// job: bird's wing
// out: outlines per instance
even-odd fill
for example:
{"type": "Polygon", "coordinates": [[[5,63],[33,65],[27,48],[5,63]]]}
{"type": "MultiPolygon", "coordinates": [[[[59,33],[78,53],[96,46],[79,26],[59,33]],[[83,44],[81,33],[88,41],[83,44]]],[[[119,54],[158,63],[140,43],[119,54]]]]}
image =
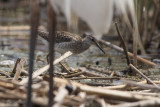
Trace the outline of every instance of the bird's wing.
{"type": "Polygon", "coordinates": [[[65,31],[56,31],[56,37],[55,41],[56,43],[65,42],[77,41],[81,41],[82,40],[81,37],[75,34],[70,33],[65,31]]]}
{"type": "MultiPolygon", "coordinates": [[[[56,43],[65,42],[77,41],[81,41],[83,39],[81,37],[75,34],[70,33],[65,31],[56,31],[55,34],[56,38],[55,36],[55,41],[56,43]]],[[[49,33],[47,32],[42,31],[38,30],[38,35],[48,41],[49,41],[49,33]]]]}
{"type": "Polygon", "coordinates": [[[38,30],[38,36],[39,36],[48,41],[49,41],[49,33],[47,32],[42,31],[38,30]]]}

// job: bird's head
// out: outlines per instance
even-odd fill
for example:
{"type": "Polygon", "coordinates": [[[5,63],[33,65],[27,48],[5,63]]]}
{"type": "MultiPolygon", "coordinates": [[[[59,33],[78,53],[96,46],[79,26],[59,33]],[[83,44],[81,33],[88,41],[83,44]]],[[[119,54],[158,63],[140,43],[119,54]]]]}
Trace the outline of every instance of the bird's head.
{"type": "Polygon", "coordinates": [[[99,44],[97,39],[95,38],[93,34],[89,33],[84,33],[83,35],[85,38],[87,43],[88,42],[90,44],[96,45],[105,55],[105,52],[99,44]]]}

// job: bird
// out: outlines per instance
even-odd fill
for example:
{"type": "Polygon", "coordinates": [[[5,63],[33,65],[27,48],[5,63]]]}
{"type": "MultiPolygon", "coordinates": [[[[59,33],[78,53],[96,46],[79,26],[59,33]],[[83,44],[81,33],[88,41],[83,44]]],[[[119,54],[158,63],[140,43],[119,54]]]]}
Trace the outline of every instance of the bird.
{"type": "MultiPolygon", "coordinates": [[[[84,38],[80,37],[79,35],[75,34],[65,31],[56,31],[53,33],[55,33],[55,37],[54,41],[55,43],[55,51],[59,52],[57,53],[63,54],[69,51],[70,51],[74,54],[79,54],[87,50],[92,45],[96,45],[105,55],[105,52],[101,47],[98,42],[98,41],[94,36],[93,34],[89,33],[85,33],[83,34],[84,38]]],[[[42,37],[44,39],[49,42],[49,32],[45,32],[40,30],[38,30],[38,36],[42,37]]]]}

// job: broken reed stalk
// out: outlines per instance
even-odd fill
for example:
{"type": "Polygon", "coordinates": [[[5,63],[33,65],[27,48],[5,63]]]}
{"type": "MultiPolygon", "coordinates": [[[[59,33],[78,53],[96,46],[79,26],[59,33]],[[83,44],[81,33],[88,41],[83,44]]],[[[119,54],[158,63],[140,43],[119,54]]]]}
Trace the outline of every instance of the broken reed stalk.
{"type": "MultiPolygon", "coordinates": [[[[115,86],[111,86],[105,87],[106,89],[117,90],[121,90],[126,89],[126,86],[128,85],[117,85],[115,86]]],[[[147,83],[146,79],[145,81],[137,82],[139,84],[147,84],[147,83]]],[[[159,84],[160,84],[160,82],[158,81],[153,81],[154,83],[159,84]]]]}
{"type": "Polygon", "coordinates": [[[108,83],[103,83],[91,82],[82,82],[80,81],[81,84],[85,84],[91,86],[103,86],[101,87],[108,86],[112,86],[108,83]]]}
{"type": "Polygon", "coordinates": [[[147,90],[142,91],[144,90],[139,91],[135,90],[136,91],[133,91],[130,93],[143,95],[147,96],[160,97],[160,93],[152,92],[144,92],[147,90]]]}
{"type": "Polygon", "coordinates": [[[117,22],[115,24],[118,35],[122,44],[125,56],[126,56],[128,66],[130,63],[131,63],[129,58],[127,48],[125,44],[124,40],[119,30],[119,28],[117,22]]]}
{"type": "Polygon", "coordinates": [[[103,75],[102,75],[88,71],[87,70],[86,68],[82,67],[80,68],[79,68],[82,72],[86,72],[84,74],[88,76],[101,77],[103,77],[103,75]]]}
{"type": "Polygon", "coordinates": [[[135,67],[131,64],[128,65],[132,68],[130,69],[132,69],[139,74],[150,83],[158,87],[155,83],[151,82],[153,81],[151,80],[146,76],[142,73],[135,67]]]}
{"type": "Polygon", "coordinates": [[[156,87],[158,86],[156,85],[157,86],[145,84],[139,84],[139,83],[128,80],[121,79],[121,81],[129,85],[130,85],[142,88],[143,89],[151,89],[152,91],[156,91],[160,92],[160,87],[156,87]]]}
{"type": "MultiPolygon", "coordinates": [[[[94,67],[89,66],[85,67],[90,70],[93,70],[97,72],[109,75],[112,75],[113,72],[109,71],[104,71],[94,67]]],[[[113,75],[117,76],[121,76],[117,73],[115,71],[113,75]]]]}
{"type": "Polygon", "coordinates": [[[60,86],[58,90],[58,92],[56,96],[55,95],[54,103],[55,101],[54,107],[61,107],[63,103],[65,98],[69,93],[65,86],[60,86]]]}
{"type": "Polygon", "coordinates": [[[32,86],[31,88],[32,82],[32,75],[33,71],[34,59],[34,53],[36,41],[37,35],[37,31],[39,24],[39,1],[37,0],[35,0],[31,2],[32,7],[31,18],[31,30],[30,39],[29,50],[30,48],[29,53],[29,77],[28,81],[27,96],[26,103],[26,107],[30,107],[31,106],[32,90],[32,86]]]}
{"type": "MultiPolygon", "coordinates": [[[[116,100],[127,101],[136,101],[150,99],[151,101],[151,99],[156,97],[145,96],[136,94],[136,95],[131,93],[122,91],[114,90],[110,90],[105,88],[99,87],[92,87],[87,85],[83,85],[79,83],[71,81],[71,82],[73,89],[78,89],[76,90],[75,91],[79,90],[78,91],[78,92],[80,91],[85,92],[89,95],[94,94],[104,98],[108,98],[116,100]]],[[[55,77],[54,80],[55,84],[59,86],[62,85],[66,85],[70,83],[68,81],[64,79],[58,78],[55,77]]]]}
{"type": "Polygon", "coordinates": [[[60,62],[58,63],[64,68],[67,73],[71,73],[69,69],[64,65],[60,62]]]}
{"type": "MultiPolygon", "coordinates": [[[[117,45],[111,44],[111,43],[106,41],[100,40],[99,42],[106,46],[107,46],[120,52],[124,52],[124,50],[118,46],[117,45]]],[[[153,67],[157,66],[156,65],[156,64],[150,61],[145,59],[138,56],[135,56],[138,58],[136,59],[144,63],[153,67]]],[[[134,55],[132,54],[134,53],[128,52],[128,55],[133,58],[134,55]]]]}
{"type": "MultiPolygon", "coordinates": [[[[35,78],[43,73],[49,69],[49,65],[47,65],[35,71],[34,72],[32,76],[32,78],[35,78]]],[[[72,55],[73,53],[69,51],[67,52],[61,56],[61,57],[56,59],[55,61],[54,59],[53,65],[57,64],[58,63],[68,57],[72,55]]],[[[29,78],[24,78],[20,83],[21,85],[22,83],[22,85],[27,83],[28,79],[29,78]]]]}
{"type": "Polygon", "coordinates": [[[17,67],[17,69],[13,79],[13,81],[18,81],[18,79],[20,75],[26,61],[24,60],[26,59],[21,58],[21,59],[17,67]]]}
{"type": "Polygon", "coordinates": [[[73,80],[86,79],[97,79],[108,80],[117,79],[121,79],[117,77],[72,77],[74,78],[69,78],[67,79],[73,80]]]}
{"type": "Polygon", "coordinates": [[[50,76],[49,81],[49,85],[48,100],[49,98],[48,103],[48,107],[52,107],[53,105],[53,83],[54,83],[53,79],[54,69],[53,65],[54,55],[54,43],[55,39],[56,23],[56,14],[53,10],[53,9],[49,0],[48,1],[47,14],[48,18],[49,34],[49,66],[50,64],[49,69],[49,78],[50,76]]]}
{"type": "MultiPolygon", "coordinates": [[[[14,90],[10,90],[5,88],[5,89],[1,87],[0,86],[0,90],[4,92],[3,93],[7,94],[5,95],[10,95],[14,97],[14,99],[17,99],[26,100],[27,98],[26,94],[24,94],[20,92],[14,90]]],[[[49,99],[43,98],[37,98],[37,96],[32,96],[31,100],[32,102],[33,103],[38,105],[45,106],[47,105],[47,100],[49,99]]],[[[28,107],[30,107],[29,105],[28,107]]]]}
{"type": "MultiPolygon", "coordinates": [[[[72,85],[73,89],[73,91],[78,92],[84,92],[88,95],[92,95],[100,96],[102,98],[106,99],[110,99],[114,101],[140,101],[157,99],[160,97],[158,96],[146,96],[138,94],[136,94],[125,91],[110,90],[105,88],[99,87],[93,87],[85,85],[75,82],[69,81],[64,79],[58,78],[55,77],[54,79],[55,87],[60,87],[70,85],[72,85]]],[[[16,87],[14,88],[15,90],[4,89],[3,87],[0,87],[0,90],[6,94],[6,95],[10,95],[15,97],[15,99],[19,99],[24,100],[26,99],[26,94],[21,90],[25,89],[24,90],[26,89],[21,87],[26,87],[24,86],[20,87],[16,87]]],[[[46,106],[48,101],[47,97],[44,97],[32,96],[32,102],[35,104],[46,106]]],[[[57,93],[56,95],[55,93],[56,97],[64,99],[63,97],[67,95],[65,94],[61,94],[60,97],[57,93]]],[[[39,92],[37,87],[35,91],[34,89],[34,92],[39,92]]],[[[47,90],[43,90],[42,92],[46,93],[47,90]]],[[[56,100],[61,102],[62,101],[63,103],[63,100],[56,100]]],[[[62,92],[63,91],[59,90],[58,93],[62,92]]],[[[73,97],[71,94],[72,98],[74,98],[74,94],[73,97]]],[[[64,87],[63,90],[65,90],[64,87]]],[[[68,94],[67,90],[65,93],[67,92],[68,94]]],[[[5,79],[4,81],[6,81],[5,79]]]]}
{"type": "Polygon", "coordinates": [[[86,72],[75,72],[77,73],[73,73],[68,75],[64,75],[65,78],[69,78],[81,75],[85,73],[86,72]]]}
{"type": "Polygon", "coordinates": [[[16,72],[16,70],[17,66],[21,59],[19,58],[17,58],[15,65],[12,71],[12,74],[15,74],[16,72]]]}
{"type": "Polygon", "coordinates": [[[1,81],[0,79],[0,87],[11,89],[13,89],[17,87],[18,86],[16,86],[13,84],[5,81],[1,81]]]}
{"type": "Polygon", "coordinates": [[[160,105],[160,101],[157,97],[157,99],[147,100],[138,101],[136,102],[124,103],[116,105],[113,106],[115,107],[140,107],[138,106],[145,107],[158,107],[160,105]]]}
{"type": "MultiPolygon", "coordinates": [[[[11,81],[5,78],[1,77],[0,80],[1,83],[5,83],[4,85],[7,87],[13,87],[11,88],[15,87],[19,87],[19,83],[16,81],[11,81]],[[8,85],[9,84],[11,85],[8,85]]],[[[3,84],[0,85],[0,86],[3,85],[3,84]]]]}
{"type": "Polygon", "coordinates": [[[80,69],[79,67],[80,71],[78,72],[71,73],[63,76],[66,78],[69,78],[82,75],[83,74],[87,76],[101,77],[102,77],[102,75],[95,73],[87,71],[85,68],[81,67],[80,69]]]}

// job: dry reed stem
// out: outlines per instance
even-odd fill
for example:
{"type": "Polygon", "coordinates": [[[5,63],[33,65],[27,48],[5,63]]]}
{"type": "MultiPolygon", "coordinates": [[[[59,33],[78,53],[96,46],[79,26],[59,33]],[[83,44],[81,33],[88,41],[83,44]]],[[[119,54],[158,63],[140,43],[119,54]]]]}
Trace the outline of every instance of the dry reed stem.
{"type": "Polygon", "coordinates": [[[135,71],[139,74],[150,83],[156,86],[158,86],[154,83],[153,83],[151,79],[150,79],[142,73],[135,67],[131,64],[128,65],[132,68],[130,69],[133,69],[135,71]]]}
{"type": "Polygon", "coordinates": [[[82,71],[86,73],[83,73],[87,76],[91,76],[98,77],[104,77],[104,76],[99,74],[88,71],[82,71]]]}
{"type": "Polygon", "coordinates": [[[97,72],[109,75],[121,76],[119,74],[115,72],[109,71],[106,70],[106,71],[101,70],[97,68],[89,66],[85,67],[90,70],[93,70],[97,72]]]}
{"type": "Polygon", "coordinates": [[[129,85],[135,86],[143,89],[151,89],[152,91],[156,91],[160,92],[160,87],[157,87],[157,84],[156,86],[152,85],[144,84],[139,84],[136,82],[128,80],[124,80],[122,79],[121,81],[129,85]]]}
{"type": "MultiPolygon", "coordinates": [[[[43,73],[49,69],[49,65],[47,65],[37,70],[33,73],[32,78],[35,78],[43,73]]],[[[69,51],[67,52],[60,57],[61,58],[56,59],[53,63],[54,65],[58,63],[68,57],[72,55],[73,53],[69,51]]],[[[22,83],[22,85],[27,83],[28,79],[28,77],[24,79],[20,82],[21,85],[22,83]]]]}
{"type": "Polygon", "coordinates": [[[154,99],[150,100],[144,100],[135,102],[125,103],[112,106],[113,107],[158,107],[160,104],[160,100],[158,99],[154,99]]]}
{"type": "Polygon", "coordinates": [[[68,75],[69,74],[63,76],[66,78],[69,78],[81,75],[85,73],[86,72],[75,72],[77,73],[73,73],[68,75]]]}
{"type": "Polygon", "coordinates": [[[25,59],[21,58],[19,64],[18,64],[16,72],[14,76],[13,81],[18,81],[18,79],[20,75],[26,61],[25,59]]]}
{"type": "Polygon", "coordinates": [[[125,56],[126,56],[128,66],[130,63],[131,63],[129,58],[127,48],[122,35],[121,34],[119,30],[118,24],[116,23],[115,22],[116,29],[119,37],[122,44],[125,56]]]}
{"type": "Polygon", "coordinates": [[[16,72],[16,70],[17,66],[21,59],[19,58],[17,58],[16,62],[12,71],[13,74],[17,73],[16,72]]]}
{"type": "Polygon", "coordinates": [[[58,92],[55,98],[54,99],[54,103],[55,101],[54,107],[61,107],[62,103],[63,103],[65,98],[68,94],[68,90],[66,90],[65,86],[60,86],[58,90],[58,92]]]}
{"type": "Polygon", "coordinates": [[[108,80],[119,79],[121,78],[115,77],[72,77],[74,78],[70,78],[68,79],[73,80],[86,79],[97,79],[108,80]]]}
{"type": "Polygon", "coordinates": [[[67,73],[71,73],[69,69],[64,65],[60,62],[58,63],[64,68],[67,73]]]}
{"type": "MultiPolygon", "coordinates": [[[[145,96],[132,94],[128,92],[121,91],[115,90],[110,90],[105,88],[99,87],[93,87],[85,85],[80,84],[80,83],[75,82],[71,82],[73,89],[78,89],[80,91],[85,92],[90,95],[91,94],[97,95],[101,97],[108,98],[116,100],[127,101],[136,101],[148,99],[152,100],[150,99],[154,98],[156,97],[145,96]]],[[[68,81],[64,79],[56,78],[56,77],[54,78],[55,84],[55,85],[59,85],[57,86],[63,85],[67,85],[68,83],[68,81]]]]}
{"type": "MultiPolygon", "coordinates": [[[[14,90],[10,90],[5,88],[5,89],[1,87],[0,86],[0,90],[4,92],[2,93],[5,93],[5,95],[10,95],[14,97],[14,99],[19,99],[26,100],[26,98],[27,98],[25,93],[19,92],[14,90]]],[[[32,103],[40,105],[45,106],[47,105],[47,101],[49,101],[45,98],[40,98],[32,96],[31,101],[32,99],[32,103]]]]}
{"type": "MultiPolygon", "coordinates": [[[[116,50],[120,52],[124,52],[124,50],[118,46],[117,45],[111,44],[111,43],[106,41],[100,40],[100,43],[104,44],[104,45],[116,50]]],[[[150,61],[145,59],[138,56],[137,55],[137,60],[138,60],[148,65],[155,67],[156,65],[156,64],[150,61]]],[[[132,54],[134,53],[128,52],[128,55],[133,58],[134,55],[132,54]]]]}
{"type": "MultiPolygon", "coordinates": [[[[120,90],[125,89],[127,85],[118,85],[114,86],[110,86],[106,87],[105,88],[113,90],[120,90]]],[[[140,82],[136,82],[139,84],[147,84],[147,81],[142,81],[140,82]]],[[[156,84],[160,84],[160,82],[158,81],[152,81],[156,84]]]]}
{"type": "MultiPolygon", "coordinates": [[[[139,37],[138,23],[137,19],[138,21],[138,9],[137,11],[138,7],[137,4],[137,0],[135,0],[135,19],[134,17],[135,21],[134,26],[133,39],[133,65],[137,66],[137,42],[141,41],[137,39],[141,39],[137,37],[139,37]]],[[[144,56],[145,51],[141,53],[143,54],[144,56]]],[[[141,51],[142,51],[142,50],[141,49],[141,51]]]]}

